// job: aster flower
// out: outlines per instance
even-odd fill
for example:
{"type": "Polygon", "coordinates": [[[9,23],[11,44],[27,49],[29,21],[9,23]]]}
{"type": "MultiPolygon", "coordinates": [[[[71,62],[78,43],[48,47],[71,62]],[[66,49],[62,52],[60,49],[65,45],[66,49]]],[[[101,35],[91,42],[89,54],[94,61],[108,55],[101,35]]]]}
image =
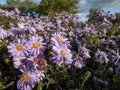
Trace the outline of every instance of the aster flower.
{"type": "Polygon", "coordinates": [[[11,25],[9,26],[13,28],[15,26],[13,22],[12,24],[10,21],[9,25],[11,25]]]}
{"type": "Polygon", "coordinates": [[[24,23],[18,23],[18,27],[22,29],[24,29],[25,28],[24,23]]]}
{"type": "Polygon", "coordinates": [[[11,31],[14,35],[21,35],[25,34],[25,32],[24,28],[12,28],[11,31]]]}
{"type": "Polygon", "coordinates": [[[77,41],[76,42],[78,51],[80,51],[81,46],[81,42],[77,41]]]}
{"type": "Polygon", "coordinates": [[[36,29],[33,27],[29,26],[28,28],[27,26],[28,31],[32,34],[36,34],[36,29]]]}
{"type": "Polygon", "coordinates": [[[116,66],[120,59],[120,52],[118,48],[117,51],[111,50],[113,51],[111,51],[113,55],[112,56],[112,60],[115,64],[116,66]]]}
{"type": "Polygon", "coordinates": [[[36,35],[35,36],[31,36],[31,37],[27,44],[26,45],[26,46],[28,50],[31,55],[37,55],[42,54],[45,49],[44,45],[45,45],[45,43],[43,43],[43,41],[42,37],[40,37],[36,35]]]}
{"type": "Polygon", "coordinates": [[[44,31],[44,26],[43,28],[42,22],[38,22],[40,23],[36,24],[36,28],[37,30],[41,30],[44,31]]]}
{"type": "Polygon", "coordinates": [[[15,12],[18,14],[20,14],[20,11],[16,8],[15,7],[15,12]]]}
{"type": "Polygon", "coordinates": [[[102,79],[95,76],[94,76],[93,80],[96,82],[99,82],[108,86],[109,85],[108,81],[104,80],[102,80],[102,79]]]}
{"type": "Polygon", "coordinates": [[[45,60],[43,55],[36,55],[38,56],[34,55],[36,56],[31,56],[27,59],[33,62],[36,69],[36,67],[42,67],[47,66],[47,64],[46,60],[45,60]]]}
{"type": "Polygon", "coordinates": [[[36,69],[36,68],[33,62],[29,60],[25,59],[27,60],[24,60],[24,62],[20,67],[19,65],[19,70],[22,72],[27,71],[25,70],[32,72],[36,69]]]}
{"type": "Polygon", "coordinates": [[[85,60],[81,57],[76,58],[73,62],[73,65],[78,68],[81,68],[85,66],[85,64],[83,60],[85,60]]]}
{"type": "Polygon", "coordinates": [[[104,10],[102,9],[97,12],[100,14],[102,15],[100,16],[106,16],[107,14],[108,13],[104,10]]]}
{"type": "Polygon", "coordinates": [[[31,61],[32,61],[35,67],[39,66],[38,65],[38,60],[37,56],[31,56],[27,59],[31,61]]]}
{"type": "Polygon", "coordinates": [[[6,13],[5,12],[5,10],[0,9],[0,14],[6,13]]]}
{"type": "Polygon", "coordinates": [[[28,72],[24,72],[21,76],[17,83],[17,88],[20,90],[33,90],[31,89],[35,86],[36,82],[37,79],[35,74],[28,72]]]}
{"type": "Polygon", "coordinates": [[[116,44],[114,40],[109,40],[108,43],[109,48],[114,49],[116,46],[116,44]]]}
{"type": "Polygon", "coordinates": [[[114,20],[116,19],[116,15],[115,14],[111,14],[110,17],[113,21],[114,20]]]}
{"type": "Polygon", "coordinates": [[[27,41],[18,39],[16,42],[12,43],[9,43],[11,44],[7,46],[8,50],[8,52],[12,54],[12,56],[17,57],[22,57],[26,55],[27,53],[26,49],[25,48],[25,42],[27,41]]]}
{"type": "Polygon", "coordinates": [[[3,30],[1,26],[0,28],[0,39],[3,39],[8,36],[7,33],[7,31],[3,30]]]}
{"type": "Polygon", "coordinates": [[[120,61],[119,61],[116,63],[115,64],[117,67],[115,69],[117,73],[119,73],[120,67],[120,61]]]}
{"type": "Polygon", "coordinates": [[[11,12],[5,11],[5,15],[6,17],[10,17],[13,18],[13,15],[16,13],[12,11],[11,12]]]}
{"type": "Polygon", "coordinates": [[[14,66],[15,68],[19,68],[19,66],[20,66],[25,62],[26,58],[27,57],[14,57],[13,60],[14,66]]]}
{"type": "Polygon", "coordinates": [[[72,59],[72,54],[70,50],[66,47],[53,46],[53,52],[54,50],[53,57],[51,57],[51,61],[52,61],[58,65],[60,66],[60,65],[64,63],[67,64],[71,64],[73,60],[72,59]]]}
{"type": "Polygon", "coordinates": [[[83,45],[80,49],[80,53],[82,56],[83,57],[86,59],[91,58],[90,54],[88,53],[91,51],[84,46],[83,45]]]}
{"type": "Polygon", "coordinates": [[[70,44],[68,43],[70,43],[67,38],[64,37],[64,36],[57,32],[58,33],[54,33],[52,36],[54,37],[51,38],[52,44],[58,45],[61,46],[61,45],[64,46],[70,46],[70,44]]]}
{"type": "Polygon", "coordinates": [[[104,63],[108,63],[109,59],[107,58],[107,54],[105,52],[98,50],[95,54],[96,59],[97,57],[97,62],[104,63]]]}
{"type": "Polygon", "coordinates": [[[37,83],[38,83],[45,78],[44,72],[41,68],[37,68],[34,72],[34,74],[36,77],[37,83]]]}

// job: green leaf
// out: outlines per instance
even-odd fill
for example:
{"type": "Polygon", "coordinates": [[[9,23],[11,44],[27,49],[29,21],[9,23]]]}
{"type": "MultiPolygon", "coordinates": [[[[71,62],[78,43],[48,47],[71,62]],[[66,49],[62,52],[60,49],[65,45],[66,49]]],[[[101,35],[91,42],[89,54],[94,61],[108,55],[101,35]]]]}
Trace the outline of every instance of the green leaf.
{"type": "Polygon", "coordinates": [[[2,83],[0,83],[0,90],[6,89],[7,88],[14,84],[13,80],[12,82],[6,85],[2,85],[2,83]]]}
{"type": "Polygon", "coordinates": [[[82,83],[82,86],[83,88],[84,84],[88,79],[91,75],[91,72],[89,71],[87,71],[84,75],[82,83]]]}
{"type": "Polygon", "coordinates": [[[44,86],[43,82],[40,82],[38,85],[37,90],[42,90],[43,86],[44,86]]]}

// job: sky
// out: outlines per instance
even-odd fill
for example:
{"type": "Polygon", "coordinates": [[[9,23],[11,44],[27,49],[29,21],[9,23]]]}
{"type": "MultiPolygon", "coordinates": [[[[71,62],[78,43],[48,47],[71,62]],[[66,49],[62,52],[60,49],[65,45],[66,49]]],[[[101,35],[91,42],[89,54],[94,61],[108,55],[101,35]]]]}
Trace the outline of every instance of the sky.
{"type": "Polygon", "coordinates": [[[79,4],[78,5],[78,12],[80,13],[78,13],[82,18],[84,20],[88,19],[86,18],[86,14],[87,16],[89,14],[89,10],[92,8],[99,8],[103,9],[107,11],[110,11],[110,13],[120,12],[120,0],[80,0],[79,4]]]}
{"type": "Polygon", "coordinates": [[[0,4],[5,4],[6,2],[6,0],[0,0],[0,4]]]}
{"type": "MultiPolygon", "coordinates": [[[[101,8],[107,11],[110,11],[111,13],[120,12],[120,0],[80,0],[78,6],[78,13],[79,11],[78,15],[80,16],[82,20],[86,20],[87,19],[86,16],[87,15],[89,14],[89,10],[92,8],[101,8]]],[[[0,4],[5,4],[6,2],[6,0],[0,0],[0,4]]],[[[32,1],[38,2],[42,1],[40,0],[34,0],[32,1]]]]}

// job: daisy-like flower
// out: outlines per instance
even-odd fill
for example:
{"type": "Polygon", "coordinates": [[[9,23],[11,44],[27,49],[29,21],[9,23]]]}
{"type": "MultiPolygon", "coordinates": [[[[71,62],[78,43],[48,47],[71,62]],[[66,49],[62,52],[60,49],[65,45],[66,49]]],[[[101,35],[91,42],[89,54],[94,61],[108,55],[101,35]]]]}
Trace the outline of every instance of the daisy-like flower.
{"type": "Polygon", "coordinates": [[[108,63],[109,60],[106,53],[102,51],[98,50],[95,54],[96,59],[97,57],[97,62],[104,63],[108,63]]]}
{"type": "Polygon", "coordinates": [[[25,33],[25,29],[23,28],[12,28],[11,31],[14,35],[24,35],[25,33]]]}
{"type": "Polygon", "coordinates": [[[35,75],[37,79],[37,83],[38,83],[45,78],[44,71],[40,68],[41,69],[37,69],[34,71],[34,75],[35,75]]]}
{"type": "Polygon", "coordinates": [[[23,72],[27,70],[31,71],[32,72],[36,69],[34,63],[33,62],[29,60],[25,60],[23,64],[20,66],[19,65],[19,69],[22,73],[23,72]]]}
{"type": "Polygon", "coordinates": [[[15,7],[15,12],[18,14],[20,14],[20,11],[16,8],[15,7]]]}
{"type": "Polygon", "coordinates": [[[31,89],[35,86],[37,78],[35,74],[28,72],[24,72],[21,76],[17,83],[17,86],[18,90],[33,90],[31,89]]]}
{"type": "Polygon", "coordinates": [[[31,56],[27,59],[31,61],[32,61],[35,67],[39,66],[38,65],[38,60],[37,56],[31,56]]]}
{"type": "Polygon", "coordinates": [[[110,16],[111,20],[115,20],[116,19],[116,15],[115,14],[111,14],[110,16]]]}
{"type": "Polygon", "coordinates": [[[36,29],[33,27],[29,26],[28,28],[27,26],[27,30],[31,33],[29,34],[35,34],[36,33],[36,29]]]}
{"type": "Polygon", "coordinates": [[[21,66],[25,61],[26,57],[14,57],[13,60],[14,66],[15,68],[19,68],[20,64],[21,66]]]}
{"type": "Polygon", "coordinates": [[[8,36],[7,33],[7,31],[3,30],[0,26],[0,39],[3,39],[8,36]]]}
{"type": "Polygon", "coordinates": [[[91,58],[90,54],[88,53],[91,51],[84,46],[83,45],[80,49],[80,54],[86,59],[91,58]]]}
{"type": "Polygon", "coordinates": [[[71,64],[73,60],[72,59],[72,54],[70,50],[66,47],[54,46],[53,47],[53,52],[54,50],[53,57],[51,57],[51,61],[52,61],[58,65],[60,66],[61,65],[64,63],[67,64],[71,64]]]}
{"type": "Polygon", "coordinates": [[[10,45],[9,44],[7,48],[8,48],[9,53],[13,54],[12,55],[12,56],[17,57],[24,57],[27,53],[26,49],[25,48],[25,42],[27,41],[18,39],[16,42],[12,43],[10,45]]]}
{"type": "Polygon", "coordinates": [[[84,61],[82,60],[85,60],[81,57],[79,57],[75,59],[73,63],[75,67],[80,68],[84,67],[85,65],[84,61]]]}
{"type": "Polygon", "coordinates": [[[113,55],[112,56],[112,60],[116,66],[120,60],[120,50],[118,48],[117,51],[111,50],[113,51],[111,51],[113,55]]]}
{"type": "Polygon", "coordinates": [[[58,33],[54,33],[52,36],[54,37],[51,38],[52,44],[58,45],[61,46],[61,45],[64,46],[70,46],[70,44],[68,43],[70,43],[67,38],[64,37],[64,36],[57,32],[58,33]]]}
{"type": "Polygon", "coordinates": [[[33,62],[36,69],[36,67],[41,67],[41,68],[48,65],[47,64],[47,63],[45,59],[44,60],[44,55],[34,55],[36,56],[31,56],[27,59],[33,62]]]}
{"type": "Polygon", "coordinates": [[[45,45],[44,47],[45,43],[43,43],[43,41],[42,37],[40,37],[36,35],[35,36],[31,36],[31,37],[27,44],[26,45],[26,46],[28,50],[31,55],[37,55],[42,54],[45,49],[45,45]]]}

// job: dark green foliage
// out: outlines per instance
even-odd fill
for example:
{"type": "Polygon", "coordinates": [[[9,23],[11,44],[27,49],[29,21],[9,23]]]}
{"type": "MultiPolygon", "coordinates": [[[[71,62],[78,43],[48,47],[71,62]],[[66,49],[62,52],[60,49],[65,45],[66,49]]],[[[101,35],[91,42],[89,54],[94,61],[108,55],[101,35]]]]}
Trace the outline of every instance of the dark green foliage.
{"type": "Polygon", "coordinates": [[[1,9],[10,11],[14,9],[14,6],[13,6],[6,4],[4,5],[0,4],[0,7],[1,9]]]}
{"type": "Polygon", "coordinates": [[[3,29],[10,29],[10,27],[9,23],[11,23],[15,24],[16,27],[17,25],[17,21],[15,19],[8,17],[6,17],[2,15],[0,15],[0,26],[3,26],[3,29]]]}
{"type": "Polygon", "coordinates": [[[91,13],[86,17],[89,17],[88,21],[93,23],[98,22],[102,22],[103,20],[103,18],[99,18],[97,15],[98,13],[96,12],[100,9],[90,9],[89,13],[91,13]],[[94,13],[94,16],[91,17],[91,15],[93,15],[94,13]]]}
{"type": "Polygon", "coordinates": [[[7,30],[10,29],[10,25],[8,24],[13,23],[16,27],[17,25],[17,21],[15,19],[1,15],[0,16],[0,26],[3,26],[3,29],[7,30]]]}
{"type": "Polygon", "coordinates": [[[0,7],[1,9],[10,11],[11,10],[15,9],[13,8],[17,8],[21,5],[21,1],[19,0],[6,0],[7,4],[2,5],[1,3],[0,7]]]}
{"type": "Polygon", "coordinates": [[[17,6],[18,8],[21,3],[21,0],[7,0],[7,4],[13,6],[17,8],[17,6]]]}
{"type": "Polygon", "coordinates": [[[22,14],[28,16],[28,15],[33,16],[37,15],[36,14],[36,11],[35,11],[38,5],[38,4],[34,2],[31,0],[24,0],[24,1],[20,3],[22,4],[18,7],[22,14]]]}
{"type": "Polygon", "coordinates": [[[5,41],[0,41],[0,90],[9,90],[7,89],[12,90],[14,90],[12,89],[16,87],[16,85],[15,85],[17,77],[16,76],[21,73],[13,67],[12,58],[13,57],[9,57],[6,55],[9,55],[5,41]]]}
{"type": "Polygon", "coordinates": [[[80,0],[42,0],[37,9],[38,13],[42,14],[43,15],[47,15],[54,16],[56,12],[57,13],[67,12],[70,13],[76,13],[77,11],[77,5],[79,1],[80,0]]]}
{"type": "Polygon", "coordinates": [[[41,82],[40,83],[38,86],[38,90],[57,90],[55,89],[60,90],[72,90],[79,89],[82,87],[80,87],[82,82],[82,78],[79,76],[80,74],[79,70],[75,70],[75,68],[71,68],[69,69],[64,65],[63,65],[59,67],[58,66],[54,64],[50,64],[50,67],[47,67],[43,70],[45,70],[46,78],[41,82]],[[79,74],[76,74],[77,73],[79,74]]]}

